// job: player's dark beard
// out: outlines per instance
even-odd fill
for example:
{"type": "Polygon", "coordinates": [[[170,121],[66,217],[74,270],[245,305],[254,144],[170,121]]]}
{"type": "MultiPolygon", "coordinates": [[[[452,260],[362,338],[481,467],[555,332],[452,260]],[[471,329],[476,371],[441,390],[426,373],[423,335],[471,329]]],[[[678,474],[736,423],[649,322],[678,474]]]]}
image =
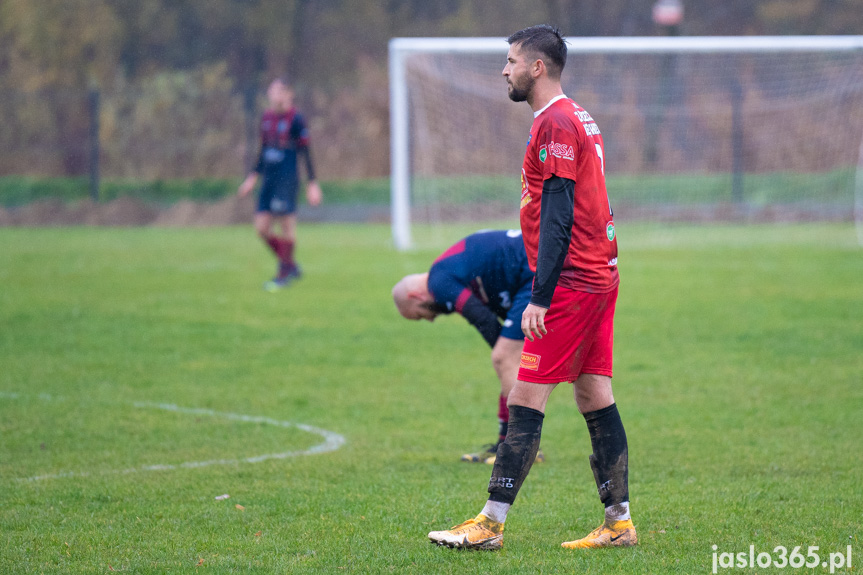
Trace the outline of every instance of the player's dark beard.
{"type": "Polygon", "coordinates": [[[526,85],[518,87],[511,81],[508,93],[510,99],[515,102],[522,102],[526,101],[534,86],[536,80],[527,74],[524,78],[524,82],[526,85]]]}

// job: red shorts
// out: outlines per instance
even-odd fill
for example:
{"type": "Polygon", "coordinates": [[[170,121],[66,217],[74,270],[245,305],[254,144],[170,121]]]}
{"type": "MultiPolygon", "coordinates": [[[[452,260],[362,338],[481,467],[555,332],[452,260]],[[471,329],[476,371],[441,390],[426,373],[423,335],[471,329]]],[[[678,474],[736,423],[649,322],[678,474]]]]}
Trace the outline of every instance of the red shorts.
{"type": "Polygon", "coordinates": [[[612,376],[613,320],[618,291],[617,286],[609,293],[589,293],[559,287],[555,289],[550,308],[543,319],[548,333],[541,338],[537,338],[532,342],[525,338],[518,376],[518,380],[535,383],[557,383],[574,381],[583,373],[612,376]]]}

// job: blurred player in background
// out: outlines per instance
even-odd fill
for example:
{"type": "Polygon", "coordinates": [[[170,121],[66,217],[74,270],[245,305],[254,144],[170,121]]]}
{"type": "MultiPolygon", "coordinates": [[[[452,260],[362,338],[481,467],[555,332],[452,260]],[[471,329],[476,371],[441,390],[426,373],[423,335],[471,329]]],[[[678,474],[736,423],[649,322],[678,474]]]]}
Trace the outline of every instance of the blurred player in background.
{"type": "Polygon", "coordinates": [[[309,137],[305,121],[294,106],[294,90],[284,79],[274,79],[268,87],[267,96],[270,107],[264,112],[260,126],[262,144],[257,164],[241,184],[238,191],[239,197],[245,197],[254,189],[260,176],[263,176],[254,223],[256,231],[278,258],[278,267],[276,276],[264,285],[266,289],[273,291],[285,286],[292,280],[300,277],[300,270],[293,257],[296,242],[297,210],[297,193],[300,181],[298,166],[302,157],[308,181],[306,193],[309,204],[315,206],[321,203],[322,193],[316,180],[309,147],[309,137]],[[281,229],[280,233],[273,230],[275,223],[281,229]]]}
{"type": "MultiPolygon", "coordinates": [[[[433,321],[438,314],[459,313],[475,327],[492,349],[491,359],[501,385],[498,414],[499,430],[497,441],[487,445],[477,453],[466,454],[461,457],[462,461],[494,464],[498,445],[506,436],[509,419],[509,411],[506,404],[508,395],[516,381],[524,337],[520,325],[522,313],[530,298],[533,273],[529,268],[520,230],[478,232],[463,239],[444,252],[433,264],[428,272],[406,276],[394,286],[392,293],[398,311],[407,319],[433,321]]],[[[542,451],[537,451],[536,461],[543,461],[542,451]]]]}
{"type": "Polygon", "coordinates": [[[510,422],[507,437],[499,447],[488,488],[489,499],[478,516],[448,530],[431,532],[428,537],[437,544],[460,548],[500,549],[507,514],[530,469],[539,445],[547,399],[559,382],[573,382],[575,403],[587,423],[592,449],[589,459],[604,512],[604,523],[583,538],[561,544],[570,549],[637,545],[637,539],[629,508],[627,437],[612,393],[613,319],[618,290],[617,245],[614,224],[605,184],[603,139],[592,116],[563,93],[560,80],[568,49],[558,30],[549,26],[533,26],[508,37],[510,48],[503,71],[511,101],[527,101],[535,115],[523,161],[520,219],[528,261],[535,274],[531,297],[520,322],[526,337],[517,382],[509,395],[510,422]]]}

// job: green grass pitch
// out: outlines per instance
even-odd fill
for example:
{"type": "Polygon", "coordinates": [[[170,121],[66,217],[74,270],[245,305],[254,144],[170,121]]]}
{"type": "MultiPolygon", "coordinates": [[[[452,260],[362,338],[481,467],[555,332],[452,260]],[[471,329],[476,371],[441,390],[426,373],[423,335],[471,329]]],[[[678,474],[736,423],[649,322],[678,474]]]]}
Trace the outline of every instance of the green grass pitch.
{"type": "MultiPolygon", "coordinates": [[[[821,555],[853,548],[853,573],[863,566],[863,458],[863,255],[849,223],[835,226],[693,227],[655,229],[618,225],[622,282],[616,322],[615,391],[630,442],[632,511],[641,542],[638,548],[581,552],[562,550],[560,542],[587,534],[602,516],[588,463],[589,438],[566,385],[554,391],[542,435],[547,462],[533,469],[508,520],[504,549],[499,553],[461,552],[431,546],[425,533],[458,523],[481,510],[490,468],[457,462],[459,455],[493,439],[498,390],[484,342],[460,317],[445,317],[432,324],[402,321],[391,304],[390,286],[404,274],[424,270],[438,253],[472,228],[418,229],[420,249],[404,254],[393,251],[386,226],[302,225],[298,253],[306,276],[289,289],[271,295],[260,288],[274,265],[249,226],[209,229],[0,229],[0,573],[594,573],[711,573],[714,552],[772,552],[775,547],[819,546],[821,555]],[[335,450],[309,454],[326,439],[297,423],[345,437],[335,450]]],[[[779,570],[738,568],[718,572],[765,573],[779,570]]]]}

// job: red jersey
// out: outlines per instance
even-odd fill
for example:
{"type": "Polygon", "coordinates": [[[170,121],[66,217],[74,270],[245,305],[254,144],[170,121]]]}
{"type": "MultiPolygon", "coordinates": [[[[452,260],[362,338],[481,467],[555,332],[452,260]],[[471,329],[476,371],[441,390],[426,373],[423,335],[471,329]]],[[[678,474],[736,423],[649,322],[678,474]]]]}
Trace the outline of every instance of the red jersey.
{"type": "Polygon", "coordinates": [[[560,286],[581,291],[607,293],[620,283],[617,268],[617,244],[612,212],[605,187],[603,140],[596,123],[587,112],[571,99],[561,95],[536,114],[531,130],[523,163],[520,220],[530,269],[535,272],[539,245],[541,195],[544,181],[554,175],[574,181],[574,219],[569,247],[558,282],[560,286]]]}

